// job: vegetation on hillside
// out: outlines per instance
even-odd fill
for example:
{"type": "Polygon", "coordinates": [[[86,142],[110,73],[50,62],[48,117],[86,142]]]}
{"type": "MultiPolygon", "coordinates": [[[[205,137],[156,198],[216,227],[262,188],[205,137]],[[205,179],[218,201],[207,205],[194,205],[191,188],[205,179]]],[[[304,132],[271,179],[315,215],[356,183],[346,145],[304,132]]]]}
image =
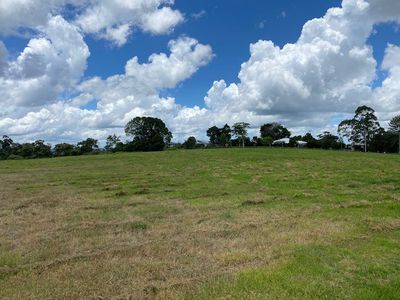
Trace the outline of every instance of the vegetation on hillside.
{"type": "MultiPolygon", "coordinates": [[[[260,136],[255,136],[251,139],[247,135],[250,124],[243,122],[237,122],[231,127],[226,123],[221,129],[214,125],[208,129],[206,133],[209,138],[209,143],[200,142],[193,136],[189,137],[183,144],[174,144],[174,148],[185,148],[185,149],[244,146],[272,146],[274,141],[286,138],[290,141],[284,146],[293,147],[303,145],[308,148],[331,149],[347,149],[386,153],[400,153],[400,116],[394,117],[389,124],[389,130],[382,129],[373,109],[367,106],[360,106],[356,110],[353,118],[341,122],[338,127],[338,136],[326,131],[314,138],[311,133],[307,133],[303,136],[291,136],[291,132],[283,125],[277,122],[264,124],[260,128],[260,136]],[[348,140],[349,144],[345,144],[344,137],[348,140]]],[[[114,134],[107,137],[104,152],[161,151],[169,147],[173,136],[163,121],[157,118],[149,117],[137,117],[126,123],[125,132],[127,136],[134,139],[122,142],[120,137],[114,134]]],[[[88,154],[98,154],[101,150],[96,139],[88,138],[74,145],[66,143],[56,144],[53,148],[42,140],[38,140],[32,143],[18,144],[5,134],[0,141],[0,159],[42,158],[46,157],[73,156],[88,154]]]]}

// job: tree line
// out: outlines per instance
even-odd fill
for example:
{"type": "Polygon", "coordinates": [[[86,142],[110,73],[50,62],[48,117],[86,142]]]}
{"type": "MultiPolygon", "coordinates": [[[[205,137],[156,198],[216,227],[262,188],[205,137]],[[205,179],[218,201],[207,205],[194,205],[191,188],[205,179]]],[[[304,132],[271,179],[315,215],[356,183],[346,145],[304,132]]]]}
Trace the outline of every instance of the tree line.
{"type": "MultiPolygon", "coordinates": [[[[380,124],[374,110],[370,107],[364,105],[356,108],[353,118],[342,121],[337,128],[338,135],[326,131],[313,138],[312,133],[307,133],[303,136],[292,136],[290,131],[280,123],[275,122],[262,125],[259,131],[261,136],[256,136],[251,139],[247,135],[248,123],[235,123],[232,128],[227,124],[220,128],[216,126],[211,127],[206,131],[209,138],[209,145],[214,147],[247,146],[272,146],[275,141],[282,139],[288,139],[288,143],[278,145],[283,146],[294,147],[300,144],[310,148],[333,149],[349,149],[363,151],[390,153],[400,152],[400,115],[393,118],[389,123],[389,129],[385,130],[380,124]],[[344,143],[346,139],[348,143],[344,143]]],[[[196,142],[195,137],[191,137],[181,146],[184,148],[193,148],[196,142]]]]}
{"type": "MultiPolygon", "coordinates": [[[[329,132],[324,132],[314,138],[311,133],[307,133],[303,136],[292,136],[290,131],[280,123],[275,122],[262,125],[259,130],[260,136],[248,137],[249,123],[243,122],[234,123],[232,127],[227,124],[220,128],[216,126],[210,127],[206,133],[209,139],[207,144],[199,143],[194,136],[189,137],[183,144],[174,144],[175,148],[193,149],[200,147],[234,147],[257,146],[273,146],[274,142],[281,139],[288,139],[288,143],[284,146],[295,147],[302,142],[307,148],[338,149],[350,148],[354,150],[391,153],[400,152],[400,114],[390,121],[388,131],[381,127],[373,109],[367,106],[360,106],[356,110],[353,118],[341,122],[338,127],[338,136],[329,132]],[[345,144],[345,138],[349,143],[345,144]]],[[[100,150],[97,139],[89,138],[81,141],[76,144],[62,143],[57,144],[53,147],[42,140],[38,140],[32,143],[16,143],[9,137],[5,135],[0,140],[0,159],[42,158],[49,157],[72,156],[91,154],[96,154],[103,152],[161,151],[171,145],[172,134],[162,120],[152,117],[136,117],[127,123],[125,127],[125,134],[133,139],[125,142],[121,142],[121,137],[114,134],[107,137],[105,148],[100,150]]]]}

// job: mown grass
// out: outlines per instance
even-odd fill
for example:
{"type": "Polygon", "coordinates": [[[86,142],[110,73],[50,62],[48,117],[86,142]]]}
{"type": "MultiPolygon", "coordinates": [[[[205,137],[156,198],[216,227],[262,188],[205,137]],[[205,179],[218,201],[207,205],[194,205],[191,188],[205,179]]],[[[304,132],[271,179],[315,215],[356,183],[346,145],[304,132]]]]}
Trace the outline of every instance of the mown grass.
{"type": "Polygon", "coordinates": [[[211,150],[177,151],[89,156],[67,158],[0,162],[0,298],[15,299],[85,298],[186,299],[400,299],[400,156],[391,155],[288,149],[217,149],[211,150]]]}

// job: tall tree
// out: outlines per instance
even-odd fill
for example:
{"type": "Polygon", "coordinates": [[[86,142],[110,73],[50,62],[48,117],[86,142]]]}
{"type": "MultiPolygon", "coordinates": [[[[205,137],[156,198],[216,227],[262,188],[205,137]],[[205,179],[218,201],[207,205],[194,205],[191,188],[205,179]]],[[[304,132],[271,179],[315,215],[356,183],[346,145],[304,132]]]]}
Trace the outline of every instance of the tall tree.
{"type": "Polygon", "coordinates": [[[59,143],[54,146],[54,152],[55,156],[70,156],[76,154],[77,154],[78,151],[74,145],[66,143],[59,143]]]}
{"type": "Polygon", "coordinates": [[[184,142],[183,147],[187,149],[194,149],[196,146],[197,141],[195,137],[193,136],[191,136],[184,142]]]}
{"type": "Polygon", "coordinates": [[[243,149],[245,145],[245,139],[247,135],[247,130],[250,126],[250,124],[248,123],[242,122],[238,122],[233,125],[232,133],[241,141],[242,145],[243,149]]]}
{"type": "Polygon", "coordinates": [[[108,151],[115,152],[116,147],[119,142],[121,142],[120,137],[113,134],[114,135],[110,135],[107,137],[106,144],[105,148],[107,152],[108,151]]]}
{"type": "Polygon", "coordinates": [[[389,123],[389,127],[391,132],[398,134],[399,139],[398,152],[400,155],[400,115],[398,115],[391,119],[391,121],[389,123]]]}
{"type": "Polygon", "coordinates": [[[231,133],[232,131],[229,125],[227,124],[225,124],[220,130],[220,136],[219,141],[221,146],[228,146],[231,140],[231,133]]]}
{"type": "Polygon", "coordinates": [[[14,144],[13,140],[6,135],[4,135],[0,141],[0,159],[6,159],[11,153],[13,144],[14,144]]]}
{"type": "Polygon", "coordinates": [[[160,151],[164,149],[166,145],[170,144],[172,137],[172,133],[168,129],[163,121],[157,118],[151,117],[136,117],[127,123],[125,127],[125,132],[127,136],[133,136],[133,149],[137,151],[160,151]]]}
{"type": "Polygon", "coordinates": [[[231,139],[231,134],[232,132],[230,126],[226,123],[222,128],[218,128],[217,126],[210,127],[207,131],[207,136],[209,137],[210,143],[211,144],[221,146],[226,146],[230,143],[231,139]]]}
{"type": "Polygon", "coordinates": [[[339,137],[334,135],[327,131],[326,131],[319,135],[318,136],[319,140],[318,142],[321,148],[326,149],[340,149],[341,145],[340,139],[339,137]]]}
{"type": "Polygon", "coordinates": [[[290,131],[282,125],[278,123],[275,122],[271,123],[265,124],[261,126],[260,131],[261,137],[270,137],[274,140],[278,140],[284,138],[289,138],[291,135],[290,131]]]}
{"type": "Polygon", "coordinates": [[[77,145],[80,150],[80,153],[83,154],[97,152],[98,150],[98,141],[95,139],[91,138],[87,138],[87,139],[80,142],[77,145]]]}
{"type": "Polygon", "coordinates": [[[45,144],[43,140],[37,140],[31,145],[33,145],[34,157],[37,158],[41,158],[50,157],[52,156],[51,149],[51,145],[47,144],[45,144]]]}
{"type": "Polygon", "coordinates": [[[352,119],[348,119],[341,122],[338,127],[338,133],[343,136],[347,138],[352,142],[362,144],[364,145],[364,151],[367,152],[368,148],[368,144],[379,130],[381,128],[377,118],[373,109],[364,105],[357,108],[354,116],[352,119]]]}

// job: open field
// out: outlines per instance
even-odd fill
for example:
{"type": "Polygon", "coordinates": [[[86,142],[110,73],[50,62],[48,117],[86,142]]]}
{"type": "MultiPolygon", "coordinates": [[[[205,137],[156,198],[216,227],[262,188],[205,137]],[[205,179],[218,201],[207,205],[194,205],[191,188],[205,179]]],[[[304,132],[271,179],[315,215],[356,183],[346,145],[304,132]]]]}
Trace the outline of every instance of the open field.
{"type": "Polygon", "coordinates": [[[0,162],[0,298],[13,299],[83,298],[188,299],[400,299],[400,156],[291,149],[223,149],[217,150],[174,151],[74,157],[68,158],[0,162]]]}

